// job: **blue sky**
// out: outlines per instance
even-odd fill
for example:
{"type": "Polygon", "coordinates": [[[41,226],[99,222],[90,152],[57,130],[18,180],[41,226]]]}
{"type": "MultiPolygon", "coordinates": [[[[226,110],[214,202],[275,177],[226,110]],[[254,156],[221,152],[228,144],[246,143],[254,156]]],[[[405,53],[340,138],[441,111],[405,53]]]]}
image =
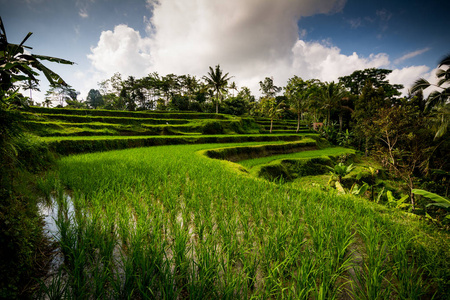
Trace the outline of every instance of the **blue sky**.
{"type": "MultiPolygon", "coordinates": [[[[195,75],[200,77],[206,74],[209,66],[219,65],[233,76],[238,86],[248,86],[258,95],[258,82],[268,76],[273,76],[275,83],[283,86],[290,77],[297,75],[305,79],[316,78],[326,81],[336,80],[340,76],[348,75],[354,70],[375,67],[392,69],[391,82],[407,86],[419,77],[431,78],[439,59],[450,52],[450,18],[445,15],[450,9],[450,1],[417,1],[303,0],[160,0],[133,0],[129,1],[111,0],[0,0],[0,14],[5,26],[9,42],[19,43],[30,30],[34,35],[25,43],[33,48],[32,53],[61,57],[77,63],[73,66],[46,64],[58,73],[80,93],[80,99],[84,99],[91,88],[98,88],[97,83],[112,76],[116,72],[120,72],[123,77],[130,76],[142,77],[156,70],[161,76],[170,73],[195,75]]],[[[41,93],[35,93],[34,99],[42,101],[48,86],[41,76],[41,93]]]]}

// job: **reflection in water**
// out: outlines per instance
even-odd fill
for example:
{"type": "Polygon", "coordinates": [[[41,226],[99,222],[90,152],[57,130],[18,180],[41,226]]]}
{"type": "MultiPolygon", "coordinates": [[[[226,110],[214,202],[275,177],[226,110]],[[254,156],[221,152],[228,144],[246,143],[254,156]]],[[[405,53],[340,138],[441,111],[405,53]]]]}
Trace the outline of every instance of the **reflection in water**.
{"type": "Polygon", "coordinates": [[[52,196],[49,201],[39,203],[38,205],[39,211],[44,220],[45,224],[44,227],[45,233],[51,240],[56,241],[59,239],[59,231],[57,225],[57,221],[60,216],[64,216],[67,220],[74,212],[74,205],[72,200],[69,195],[64,195],[57,198],[52,196]]]}
{"type": "MultiPolygon", "coordinates": [[[[59,241],[61,237],[59,228],[58,227],[58,221],[61,217],[65,220],[73,219],[71,217],[75,212],[74,205],[72,199],[69,195],[65,194],[63,195],[59,195],[55,197],[51,195],[50,199],[44,202],[44,201],[38,204],[38,208],[41,216],[42,216],[45,223],[44,226],[44,233],[48,239],[55,242],[59,241]]],[[[53,259],[52,257],[50,268],[51,268],[50,273],[56,272],[63,263],[64,260],[60,248],[55,249],[53,259]]]]}

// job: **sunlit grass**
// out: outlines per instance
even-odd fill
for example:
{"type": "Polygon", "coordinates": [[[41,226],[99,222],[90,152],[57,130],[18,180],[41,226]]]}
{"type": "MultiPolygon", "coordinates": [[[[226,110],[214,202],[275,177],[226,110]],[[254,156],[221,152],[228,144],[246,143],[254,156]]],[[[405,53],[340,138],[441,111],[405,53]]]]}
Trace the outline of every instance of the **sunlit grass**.
{"type": "Polygon", "coordinates": [[[240,164],[247,168],[251,168],[257,165],[265,164],[275,160],[282,159],[308,158],[324,156],[338,156],[344,154],[354,154],[356,150],[346,148],[338,147],[332,147],[334,148],[329,148],[317,150],[305,151],[298,152],[287,154],[275,155],[266,157],[262,157],[258,158],[239,161],[239,165],[240,164]]]}
{"type": "MultiPolygon", "coordinates": [[[[62,270],[42,293],[64,294],[71,298],[209,299],[213,298],[236,299],[264,298],[315,299],[338,299],[348,296],[372,299],[386,295],[413,298],[429,286],[436,286],[430,277],[423,281],[421,274],[432,267],[429,263],[438,266],[439,260],[426,260],[436,248],[425,249],[420,245],[435,238],[424,233],[419,222],[401,213],[358,198],[327,193],[317,189],[292,188],[251,177],[240,171],[235,163],[210,159],[200,154],[199,150],[232,146],[238,144],[205,144],[199,145],[165,146],[125,150],[65,157],[59,161],[56,175],[71,194],[75,211],[70,213],[62,211],[57,223],[59,228],[59,241],[64,258],[62,270]]],[[[448,246],[448,241],[441,239],[433,245],[448,246]]],[[[59,199],[61,208],[68,199],[61,195],[59,199]]],[[[48,194],[48,184],[41,182],[43,186],[48,194]]],[[[48,178],[55,183],[55,175],[48,178]]],[[[255,145],[261,142],[238,145],[255,145]]]]}

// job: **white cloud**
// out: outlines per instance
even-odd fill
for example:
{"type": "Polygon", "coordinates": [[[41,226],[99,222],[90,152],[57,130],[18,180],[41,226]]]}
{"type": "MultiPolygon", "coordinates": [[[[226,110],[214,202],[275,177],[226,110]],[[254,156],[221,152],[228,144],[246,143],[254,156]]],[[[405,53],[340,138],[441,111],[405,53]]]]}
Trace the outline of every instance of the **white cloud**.
{"type": "MultiPolygon", "coordinates": [[[[284,86],[288,78],[297,75],[305,79],[317,78],[323,81],[337,80],[341,76],[350,75],[353,71],[368,68],[389,68],[390,64],[388,55],[384,53],[376,53],[366,57],[354,53],[350,55],[342,54],[339,48],[326,41],[306,42],[301,39],[308,33],[298,28],[297,22],[300,18],[317,14],[331,14],[343,10],[346,0],[226,0],[198,0],[194,1],[176,0],[148,0],[147,5],[152,11],[152,17],[143,19],[147,23],[146,34],[143,38],[139,32],[125,25],[117,25],[113,31],[103,31],[98,44],[90,49],[92,53],[88,56],[94,68],[107,78],[119,71],[123,77],[130,75],[141,77],[155,71],[162,75],[170,73],[195,75],[200,78],[207,73],[208,67],[220,64],[223,70],[233,76],[238,86],[249,86],[255,94],[259,94],[259,81],[272,75],[276,85],[284,86]]],[[[406,84],[408,80],[417,78],[416,74],[424,73],[424,66],[395,70],[391,76],[400,83],[406,84]]],[[[380,20],[386,24],[392,15],[386,11],[377,12],[380,20]]]]}
{"type": "Polygon", "coordinates": [[[263,74],[273,69],[271,65],[285,64],[289,65],[292,58],[292,48],[298,40],[298,29],[297,22],[300,17],[323,13],[331,13],[339,11],[343,8],[345,1],[328,0],[315,1],[269,0],[235,0],[221,1],[201,0],[195,1],[165,0],[154,6],[153,14],[150,31],[154,32],[152,52],[155,58],[155,68],[162,73],[174,72],[179,73],[204,74],[208,67],[219,63],[232,72],[238,71],[246,76],[260,72],[260,76],[268,76],[272,74],[263,74]]]}
{"type": "Polygon", "coordinates": [[[401,91],[403,95],[407,95],[408,91],[416,80],[422,77],[429,77],[431,73],[428,73],[430,69],[426,66],[410,66],[412,67],[407,67],[400,69],[394,69],[391,74],[388,75],[387,78],[391,84],[401,84],[405,87],[401,91]]]}
{"type": "Polygon", "coordinates": [[[394,64],[399,64],[404,61],[406,60],[414,57],[424,53],[430,50],[432,48],[427,47],[427,48],[422,49],[411,52],[408,53],[399,58],[394,61],[394,64]]]}
{"type": "Polygon", "coordinates": [[[100,39],[96,47],[91,47],[91,54],[87,55],[91,61],[94,68],[103,73],[106,77],[110,77],[116,72],[120,72],[123,76],[127,76],[131,75],[139,77],[147,75],[152,62],[150,51],[150,39],[146,37],[142,38],[139,32],[125,25],[117,25],[113,31],[102,31],[100,39]]]}
{"type": "Polygon", "coordinates": [[[80,9],[79,12],[79,16],[82,18],[88,18],[89,16],[89,15],[86,9],[80,9]]]}
{"type": "Polygon", "coordinates": [[[358,56],[355,52],[349,56],[340,53],[340,49],[329,45],[317,42],[305,42],[299,39],[292,50],[294,54],[294,59],[292,67],[293,74],[300,75],[306,78],[316,78],[325,81],[331,81],[336,80],[341,76],[350,75],[353,71],[368,68],[374,68],[387,67],[390,63],[387,55],[382,53],[375,55],[371,55],[367,58],[358,56]]]}

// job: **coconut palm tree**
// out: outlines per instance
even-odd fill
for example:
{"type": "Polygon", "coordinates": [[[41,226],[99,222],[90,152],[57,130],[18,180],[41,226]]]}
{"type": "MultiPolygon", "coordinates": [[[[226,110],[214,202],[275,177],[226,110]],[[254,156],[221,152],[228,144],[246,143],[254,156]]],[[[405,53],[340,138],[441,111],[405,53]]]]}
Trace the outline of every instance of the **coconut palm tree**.
{"type": "Polygon", "coordinates": [[[233,97],[235,96],[234,93],[234,91],[238,91],[236,83],[234,81],[230,84],[229,88],[233,91],[233,97]]]}
{"type": "Polygon", "coordinates": [[[290,108],[293,112],[297,114],[297,127],[296,132],[299,133],[300,123],[301,118],[302,120],[303,115],[308,109],[309,103],[315,93],[317,88],[316,88],[319,83],[318,80],[314,79],[305,81],[301,78],[297,76],[293,76],[295,77],[289,79],[287,85],[285,89],[285,95],[288,99],[290,108]]]}
{"type": "Polygon", "coordinates": [[[259,111],[262,115],[270,119],[271,122],[270,127],[270,133],[272,133],[274,119],[277,119],[279,116],[283,111],[285,107],[285,103],[283,102],[277,103],[276,99],[272,97],[263,97],[260,102],[260,106],[259,111]]]}
{"type": "Polygon", "coordinates": [[[38,82],[32,81],[33,80],[29,80],[21,84],[21,88],[25,90],[29,90],[30,96],[30,100],[32,104],[33,102],[32,93],[33,89],[35,91],[40,91],[38,82]]]}
{"type": "Polygon", "coordinates": [[[329,83],[325,83],[319,97],[323,98],[322,99],[322,106],[327,112],[327,126],[331,125],[331,111],[336,108],[340,107],[340,102],[346,95],[346,91],[341,84],[337,83],[333,82],[329,83]]]}
{"type": "Polygon", "coordinates": [[[450,114],[449,112],[450,98],[450,53],[440,61],[436,73],[438,80],[437,84],[433,84],[423,78],[421,78],[416,81],[411,89],[411,93],[415,93],[430,88],[436,88],[427,98],[426,107],[429,110],[435,109],[437,128],[435,138],[438,138],[442,136],[448,131],[450,114]]]}
{"type": "Polygon", "coordinates": [[[218,114],[219,99],[221,96],[221,92],[226,91],[228,81],[231,77],[228,74],[230,73],[223,74],[222,70],[220,69],[220,65],[216,65],[215,70],[211,67],[209,67],[210,71],[209,71],[207,76],[203,76],[203,78],[207,83],[213,89],[216,94],[216,114],[218,114]]]}
{"type": "Polygon", "coordinates": [[[414,93],[420,90],[424,90],[428,88],[433,87],[437,89],[430,94],[427,101],[427,107],[432,108],[446,104],[450,99],[450,53],[440,61],[438,67],[439,68],[436,72],[436,75],[439,81],[435,84],[433,84],[423,78],[421,78],[416,81],[411,89],[411,93],[414,93]],[[442,69],[443,65],[447,68],[442,69]]]}

